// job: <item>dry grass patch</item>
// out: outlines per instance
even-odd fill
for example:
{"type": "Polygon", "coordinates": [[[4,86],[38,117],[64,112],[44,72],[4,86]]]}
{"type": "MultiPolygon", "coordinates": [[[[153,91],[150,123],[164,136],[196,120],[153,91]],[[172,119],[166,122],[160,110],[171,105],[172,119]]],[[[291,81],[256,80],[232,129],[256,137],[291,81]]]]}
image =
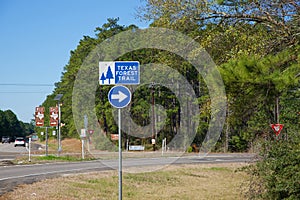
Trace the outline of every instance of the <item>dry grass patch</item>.
{"type": "MultiPolygon", "coordinates": [[[[123,199],[148,199],[181,200],[222,199],[226,200],[233,199],[242,199],[241,192],[241,184],[248,176],[244,173],[235,171],[244,164],[215,164],[213,165],[184,165],[170,166],[159,171],[131,173],[123,173],[123,199]]],[[[66,175],[59,178],[46,180],[29,185],[24,185],[12,192],[6,194],[0,198],[0,200],[8,199],[12,199],[16,200],[21,199],[34,199],[45,200],[53,199],[57,200],[90,199],[107,200],[118,199],[118,171],[106,171],[104,172],[98,172],[75,175],[66,175]]],[[[141,171],[141,168],[132,168],[133,172],[141,171]]],[[[149,171],[149,168],[145,170],[149,171]]]]}

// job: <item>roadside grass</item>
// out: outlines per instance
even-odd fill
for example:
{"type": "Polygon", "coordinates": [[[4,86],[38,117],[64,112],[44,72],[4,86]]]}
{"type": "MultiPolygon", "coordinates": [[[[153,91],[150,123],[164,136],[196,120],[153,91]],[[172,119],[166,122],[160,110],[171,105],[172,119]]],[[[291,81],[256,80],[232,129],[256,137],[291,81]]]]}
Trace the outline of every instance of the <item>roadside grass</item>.
{"type": "Polygon", "coordinates": [[[36,157],[36,160],[39,161],[39,160],[42,161],[66,161],[70,162],[77,161],[92,160],[94,159],[90,158],[83,159],[77,156],[78,157],[74,156],[66,155],[67,156],[63,156],[47,155],[49,156],[44,156],[36,157]]]}
{"type": "MultiPolygon", "coordinates": [[[[241,185],[249,178],[246,174],[238,169],[246,164],[234,163],[236,164],[219,164],[185,165],[168,166],[162,170],[144,173],[143,170],[151,171],[151,167],[130,168],[129,171],[135,173],[123,173],[123,200],[145,199],[184,200],[202,200],[207,199],[211,200],[218,199],[228,200],[235,199],[243,199],[241,185]]],[[[94,172],[74,175],[74,174],[65,175],[58,178],[45,180],[28,185],[24,185],[20,186],[14,191],[4,194],[0,199],[1,200],[7,199],[22,200],[30,199],[49,200],[53,199],[57,200],[70,199],[86,199],[109,200],[118,199],[118,171],[105,171],[103,172],[94,172]]]]}
{"type": "Polygon", "coordinates": [[[73,162],[87,160],[94,160],[93,156],[87,152],[86,152],[85,156],[85,160],[81,158],[81,141],[77,139],[71,138],[73,139],[66,139],[62,140],[62,144],[63,148],[62,154],[58,157],[57,150],[57,140],[53,139],[49,139],[48,144],[48,156],[44,155],[46,154],[45,149],[45,141],[41,142],[37,141],[35,143],[43,146],[42,150],[31,151],[31,160],[29,163],[29,157],[27,153],[19,156],[14,160],[13,159],[12,164],[35,164],[53,162],[73,162]]]}
{"type": "Polygon", "coordinates": [[[90,157],[83,159],[79,156],[69,155],[59,156],[53,155],[50,155],[46,156],[32,156],[30,161],[29,162],[28,156],[20,156],[14,160],[13,159],[12,164],[19,165],[37,164],[55,162],[71,162],[84,161],[95,160],[94,158],[90,157]]]}

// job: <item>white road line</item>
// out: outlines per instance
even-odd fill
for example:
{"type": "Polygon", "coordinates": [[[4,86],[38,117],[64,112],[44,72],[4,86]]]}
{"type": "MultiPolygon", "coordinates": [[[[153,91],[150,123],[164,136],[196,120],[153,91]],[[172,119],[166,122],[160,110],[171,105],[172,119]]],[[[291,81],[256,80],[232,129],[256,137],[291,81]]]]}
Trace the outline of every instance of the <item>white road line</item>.
{"type": "Polygon", "coordinates": [[[102,166],[100,167],[96,167],[82,168],[66,170],[61,170],[48,172],[32,174],[28,174],[20,176],[16,176],[8,177],[0,179],[0,181],[6,180],[19,178],[23,178],[32,176],[36,176],[52,174],[67,172],[71,172],[78,171],[87,170],[107,168],[107,166],[102,166]]]}

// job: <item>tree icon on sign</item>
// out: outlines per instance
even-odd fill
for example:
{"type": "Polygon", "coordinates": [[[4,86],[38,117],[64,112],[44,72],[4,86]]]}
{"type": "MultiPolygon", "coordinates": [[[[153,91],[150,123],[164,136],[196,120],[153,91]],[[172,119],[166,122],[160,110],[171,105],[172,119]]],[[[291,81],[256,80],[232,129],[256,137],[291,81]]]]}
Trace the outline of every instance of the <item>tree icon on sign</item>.
{"type": "Polygon", "coordinates": [[[103,72],[100,78],[100,79],[102,82],[103,85],[105,83],[103,82],[107,79],[106,78],[104,74],[103,72]]]}
{"type": "MultiPolygon", "coordinates": [[[[106,75],[106,79],[108,79],[110,85],[110,79],[114,79],[113,74],[109,65],[106,75]]],[[[101,79],[102,81],[102,77],[101,75],[101,79]]]]}

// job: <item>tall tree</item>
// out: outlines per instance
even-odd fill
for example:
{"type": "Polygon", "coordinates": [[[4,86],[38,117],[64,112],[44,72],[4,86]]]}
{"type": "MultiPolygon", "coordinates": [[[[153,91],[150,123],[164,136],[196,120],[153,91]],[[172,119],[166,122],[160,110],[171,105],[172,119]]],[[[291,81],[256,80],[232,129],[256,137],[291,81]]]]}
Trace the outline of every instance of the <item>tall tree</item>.
{"type": "Polygon", "coordinates": [[[287,47],[291,47],[295,46],[299,43],[300,21],[300,2],[296,0],[262,0],[264,1],[258,0],[217,0],[213,1],[201,0],[189,0],[185,1],[177,0],[146,0],[146,6],[140,8],[141,12],[138,14],[141,18],[149,20],[159,21],[166,24],[172,24],[184,19],[191,23],[196,24],[203,28],[210,24],[216,24],[223,27],[225,23],[233,25],[239,23],[255,25],[260,24],[268,30],[271,37],[267,44],[269,52],[277,52],[282,50],[287,47]]]}
{"type": "MultiPolygon", "coordinates": [[[[91,51],[96,47],[96,45],[102,42],[108,38],[114,36],[122,31],[137,28],[136,26],[131,26],[125,27],[118,24],[118,18],[113,19],[108,19],[107,23],[103,24],[102,27],[97,27],[95,30],[95,37],[85,36],[80,40],[78,45],[76,49],[71,51],[70,56],[69,62],[64,68],[61,78],[59,82],[55,84],[55,88],[52,94],[49,95],[43,103],[42,106],[47,107],[52,107],[56,105],[57,101],[53,100],[56,94],[63,94],[61,101],[61,120],[65,125],[62,129],[62,137],[79,137],[74,122],[72,110],[72,95],[74,83],[76,79],[78,71],[91,51]]],[[[101,123],[105,121],[106,117],[105,113],[100,113],[100,119],[101,123]]],[[[45,116],[45,120],[48,124],[49,118],[48,109],[46,109],[45,116]]],[[[106,91],[110,87],[105,87],[100,89],[106,91]]],[[[101,92],[101,91],[97,90],[97,94],[99,97],[101,92]]],[[[105,109],[109,106],[107,105],[102,109],[105,109]]],[[[112,51],[116,51],[118,49],[112,49],[112,51]]],[[[99,102],[97,98],[97,103],[99,102]]],[[[104,100],[104,97],[101,96],[104,100]]]]}
{"type": "Polygon", "coordinates": [[[30,134],[33,133],[33,125],[28,123],[23,123],[23,122],[18,120],[16,114],[12,112],[14,111],[9,110],[5,110],[5,111],[0,110],[0,136],[9,136],[13,138],[13,137],[20,136],[25,136],[30,134]]]}
{"type": "Polygon", "coordinates": [[[5,111],[0,110],[0,135],[2,136],[6,136],[8,134],[9,130],[9,123],[4,112],[5,111]]]}
{"type": "MultiPolygon", "coordinates": [[[[287,91],[292,90],[299,87],[299,77],[297,77],[300,69],[298,60],[291,51],[286,50],[276,55],[269,55],[263,58],[252,56],[251,58],[247,56],[243,58],[233,60],[220,66],[220,70],[223,76],[225,82],[227,94],[229,101],[229,107],[232,113],[230,116],[230,125],[233,138],[232,145],[236,147],[238,143],[241,145],[239,150],[246,149],[249,147],[251,141],[257,137],[266,134],[270,137],[271,130],[268,124],[277,123],[277,117],[274,108],[276,98],[281,98],[285,95],[287,91]]],[[[290,123],[286,116],[282,113],[281,118],[282,120],[290,123]]],[[[292,104],[284,106],[286,108],[292,104]]]]}
{"type": "Polygon", "coordinates": [[[9,125],[8,132],[7,134],[11,136],[15,135],[16,136],[18,135],[23,136],[25,135],[22,130],[20,123],[20,121],[18,120],[16,115],[11,110],[7,110],[3,112],[5,113],[4,114],[7,120],[9,125]]]}

